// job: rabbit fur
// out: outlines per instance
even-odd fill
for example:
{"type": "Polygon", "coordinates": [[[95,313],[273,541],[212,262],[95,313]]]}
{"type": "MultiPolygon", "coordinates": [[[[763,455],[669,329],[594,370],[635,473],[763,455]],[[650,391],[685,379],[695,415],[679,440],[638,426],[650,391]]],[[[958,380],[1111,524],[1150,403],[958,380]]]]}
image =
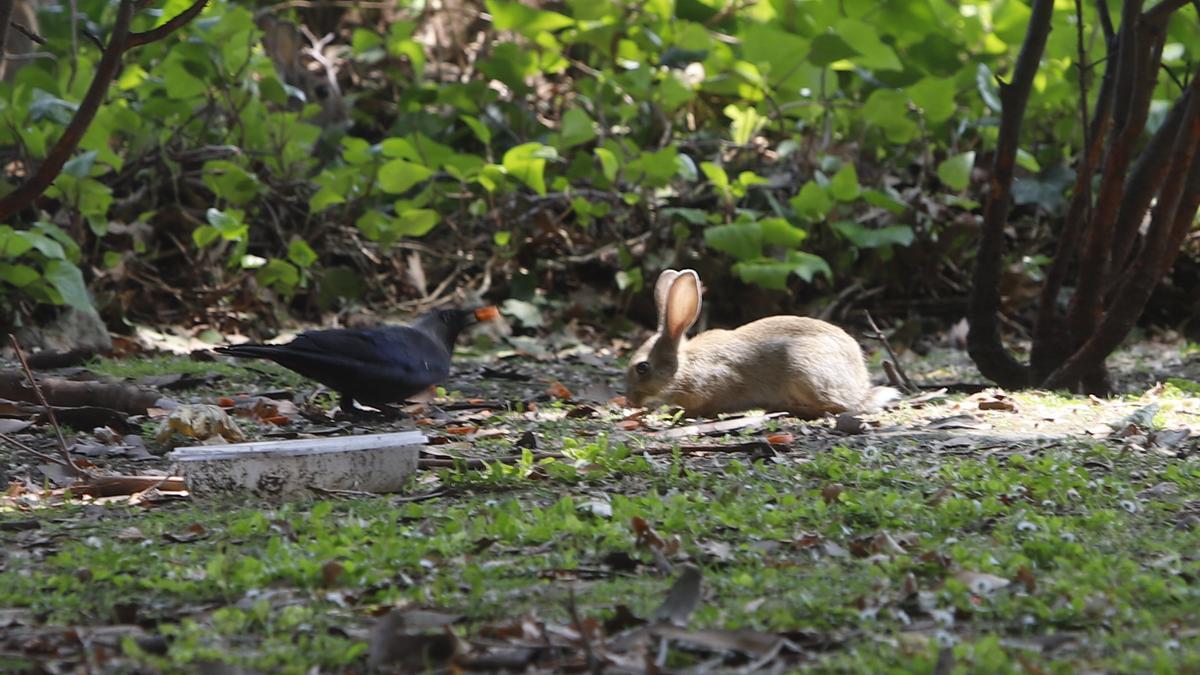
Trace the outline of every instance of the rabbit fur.
{"type": "Polygon", "coordinates": [[[733,330],[711,329],[687,340],[686,333],[699,317],[701,306],[700,278],[694,270],[663,270],[654,289],[658,318],[658,331],[633,354],[626,375],[626,392],[629,402],[637,407],[653,400],[681,406],[689,416],[703,417],[755,408],[786,412],[807,420],[829,413],[876,411],[898,397],[900,392],[888,387],[872,387],[860,345],[841,328],[817,319],[782,315],[763,318],[733,330]]]}

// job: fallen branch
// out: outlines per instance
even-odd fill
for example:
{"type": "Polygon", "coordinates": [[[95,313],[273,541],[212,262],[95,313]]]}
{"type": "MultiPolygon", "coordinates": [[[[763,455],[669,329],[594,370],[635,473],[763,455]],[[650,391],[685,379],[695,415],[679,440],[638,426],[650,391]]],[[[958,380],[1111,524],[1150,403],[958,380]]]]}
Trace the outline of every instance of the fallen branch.
{"type": "Polygon", "coordinates": [[[177,492],[187,490],[183,477],[169,476],[116,475],[118,476],[92,476],[87,480],[73,484],[68,488],[74,495],[85,495],[95,497],[106,497],[130,495],[156,488],[161,490],[177,492]]]}
{"type": "MultiPolygon", "coordinates": [[[[102,407],[120,411],[126,414],[143,414],[163,398],[157,392],[128,383],[93,381],[81,381],[43,377],[38,380],[39,387],[45,392],[46,399],[53,405],[61,407],[102,407]]],[[[24,384],[20,373],[16,371],[0,372],[0,398],[34,403],[38,401],[24,384]]]]}

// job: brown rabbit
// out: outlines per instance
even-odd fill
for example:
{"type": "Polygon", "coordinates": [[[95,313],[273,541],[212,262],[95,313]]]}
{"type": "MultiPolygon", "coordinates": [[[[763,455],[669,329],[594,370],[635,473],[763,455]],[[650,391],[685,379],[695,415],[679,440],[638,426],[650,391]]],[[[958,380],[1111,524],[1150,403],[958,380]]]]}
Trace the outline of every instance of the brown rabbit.
{"type": "Polygon", "coordinates": [[[630,404],[639,406],[651,400],[682,406],[689,416],[703,417],[755,408],[787,412],[806,420],[828,413],[875,411],[900,395],[890,387],[872,387],[859,344],[843,330],[822,320],[794,316],[769,316],[733,330],[708,330],[687,341],[685,334],[698,318],[701,306],[700,278],[694,270],[663,270],[654,288],[659,330],[634,353],[626,375],[626,393],[630,404]]]}

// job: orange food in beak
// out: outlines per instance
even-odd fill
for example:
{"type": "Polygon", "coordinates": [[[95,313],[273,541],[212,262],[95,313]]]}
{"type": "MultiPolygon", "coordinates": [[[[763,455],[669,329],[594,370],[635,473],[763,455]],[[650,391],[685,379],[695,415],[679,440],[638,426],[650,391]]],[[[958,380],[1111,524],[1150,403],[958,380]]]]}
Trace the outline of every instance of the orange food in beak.
{"type": "Polygon", "coordinates": [[[474,312],[475,318],[479,321],[487,321],[495,319],[499,316],[498,308],[494,306],[486,306],[476,309],[474,312]]]}

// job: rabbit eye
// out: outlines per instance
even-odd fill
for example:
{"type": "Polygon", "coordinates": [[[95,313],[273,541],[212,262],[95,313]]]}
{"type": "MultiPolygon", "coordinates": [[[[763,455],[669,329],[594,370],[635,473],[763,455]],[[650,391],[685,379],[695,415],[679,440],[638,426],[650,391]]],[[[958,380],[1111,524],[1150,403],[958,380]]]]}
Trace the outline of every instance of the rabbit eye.
{"type": "Polygon", "coordinates": [[[635,367],[637,374],[642,375],[646,375],[650,370],[650,365],[647,361],[643,361],[636,364],[635,367]]]}

